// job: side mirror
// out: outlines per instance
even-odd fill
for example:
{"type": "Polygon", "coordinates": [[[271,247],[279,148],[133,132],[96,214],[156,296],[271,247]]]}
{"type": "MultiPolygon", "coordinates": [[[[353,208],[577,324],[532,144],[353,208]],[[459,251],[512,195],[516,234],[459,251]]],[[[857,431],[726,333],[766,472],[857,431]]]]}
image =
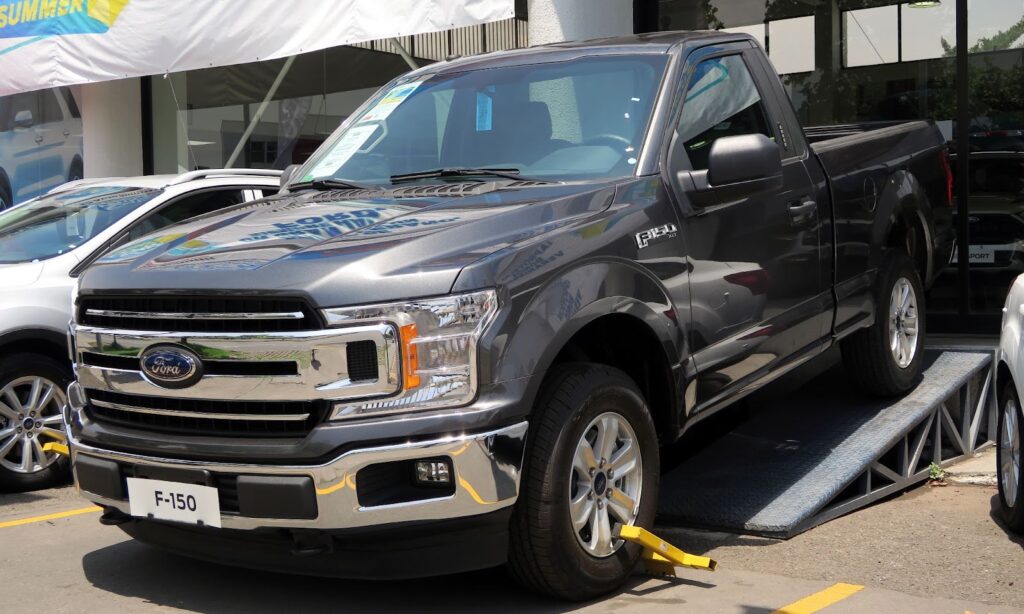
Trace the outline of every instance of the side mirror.
{"type": "Polygon", "coordinates": [[[744,135],[720,138],[714,142],[709,153],[708,184],[713,187],[762,181],[771,182],[782,179],[782,157],[778,144],[761,134],[744,135]]]}
{"type": "Polygon", "coordinates": [[[25,109],[17,112],[14,118],[13,126],[16,128],[26,128],[31,127],[34,123],[34,119],[31,110],[25,109]]]}
{"type": "Polygon", "coordinates": [[[283,187],[290,181],[295,173],[301,165],[297,164],[293,164],[286,167],[283,171],[280,177],[280,186],[283,187]]]}

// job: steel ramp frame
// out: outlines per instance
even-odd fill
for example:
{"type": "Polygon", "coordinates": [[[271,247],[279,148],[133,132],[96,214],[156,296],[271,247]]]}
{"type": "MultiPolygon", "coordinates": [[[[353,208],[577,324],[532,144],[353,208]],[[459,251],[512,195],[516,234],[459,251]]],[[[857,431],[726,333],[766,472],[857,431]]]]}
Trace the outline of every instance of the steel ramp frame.
{"type": "Polygon", "coordinates": [[[985,446],[996,430],[997,414],[992,349],[981,351],[929,350],[922,382],[903,398],[888,401],[868,399],[845,387],[842,371],[834,371],[782,401],[771,403],[749,420],[663,476],[659,512],[660,525],[682,525],[781,538],[787,538],[927,480],[931,463],[945,466],[971,455],[985,446]]]}
{"type": "Polygon", "coordinates": [[[995,369],[990,368],[994,361],[994,357],[980,370],[974,372],[917,424],[901,434],[893,446],[881,454],[831,502],[804,523],[795,527],[792,534],[796,534],[870,504],[928,479],[931,463],[945,467],[970,457],[991,444],[996,432],[998,402],[995,391],[995,369]]]}

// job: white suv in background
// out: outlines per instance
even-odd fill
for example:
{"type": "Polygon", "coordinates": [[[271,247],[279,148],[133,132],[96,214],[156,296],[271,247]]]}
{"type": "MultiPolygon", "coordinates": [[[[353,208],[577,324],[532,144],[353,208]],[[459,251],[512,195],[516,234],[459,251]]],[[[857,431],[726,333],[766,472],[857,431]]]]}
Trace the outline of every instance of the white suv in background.
{"type": "Polygon", "coordinates": [[[56,186],[83,178],[83,155],[82,122],[78,108],[67,87],[16,94],[0,98],[0,211],[44,193],[56,186]]]}
{"type": "MultiPolygon", "coordinates": [[[[34,201],[0,212],[0,490],[41,488],[63,478],[67,470],[66,461],[42,449],[47,441],[62,440],[61,413],[67,386],[72,379],[67,344],[67,327],[72,315],[72,291],[77,275],[94,260],[112,248],[198,216],[274,194],[279,189],[280,171],[234,169],[193,171],[179,176],[155,176],[78,181],[55,189],[34,201]]],[[[153,239],[164,243],[181,237],[166,232],[153,239]]]]}

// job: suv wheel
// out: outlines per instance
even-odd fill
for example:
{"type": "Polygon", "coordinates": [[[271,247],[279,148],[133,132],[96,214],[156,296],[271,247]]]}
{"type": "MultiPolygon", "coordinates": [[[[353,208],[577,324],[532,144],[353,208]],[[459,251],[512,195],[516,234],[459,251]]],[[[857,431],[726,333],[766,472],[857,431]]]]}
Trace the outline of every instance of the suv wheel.
{"type": "Polygon", "coordinates": [[[528,588],[569,600],[587,600],[615,590],[629,578],[641,553],[640,547],[613,537],[619,524],[651,527],[655,516],[659,476],[658,442],[653,420],[635,383],[622,371],[597,364],[559,365],[552,372],[541,394],[530,429],[529,444],[520,497],[512,519],[509,567],[514,577],[528,588]]]}
{"type": "Polygon", "coordinates": [[[8,357],[0,369],[0,488],[7,490],[29,490],[47,487],[65,479],[68,474],[68,461],[56,453],[42,450],[45,443],[64,440],[61,412],[66,400],[64,391],[72,379],[67,368],[51,358],[33,354],[15,354],[8,357]]]}
{"type": "Polygon", "coordinates": [[[1013,382],[1009,381],[1004,384],[1002,392],[999,397],[1001,401],[1001,409],[998,422],[997,470],[999,498],[1002,517],[1011,530],[1024,533],[1024,480],[1022,474],[1022,432],[1024,428],[1022,410],[1013,382]]]}
{"type": "Polygon", "coordinates": [[[13,205],[13,199],[9,190],[5,184],[0,180],[0,211],[5,210],[13,205]]]}
{"type": "Polygon", "coordinates": [[[901,251],[890,250],[878,274],[875,299],[875,321],[870,327],[853,334],[841,342],[841,350],[847,373],[867,392],[881,396],[894,396],[908,392],[915,384],[922,370],[925,329],[924,289],[918,273],[910,257],[901,251]]]}

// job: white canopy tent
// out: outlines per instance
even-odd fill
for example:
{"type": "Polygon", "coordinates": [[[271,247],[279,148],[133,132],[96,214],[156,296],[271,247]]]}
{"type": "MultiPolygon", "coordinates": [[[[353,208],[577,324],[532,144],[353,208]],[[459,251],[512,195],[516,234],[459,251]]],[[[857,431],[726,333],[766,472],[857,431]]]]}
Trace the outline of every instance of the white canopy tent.
{"type": "Polygon", "coordinates": [[[514,0],[176,0],[9,0],[0,6],[0,96],[46,88],[268,60],[348,44],[446,30],[514,17],[514,0]]]}

